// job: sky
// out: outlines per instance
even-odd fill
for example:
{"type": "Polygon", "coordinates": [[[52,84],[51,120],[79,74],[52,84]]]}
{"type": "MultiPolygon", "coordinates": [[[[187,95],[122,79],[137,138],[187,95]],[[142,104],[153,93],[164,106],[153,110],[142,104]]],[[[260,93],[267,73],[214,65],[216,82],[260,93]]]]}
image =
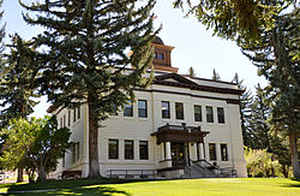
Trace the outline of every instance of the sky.
{"type": "MultiPolygon", "coordinates": [[[[257,83],[266,84],[266,82],[263,77],[257,77],[257,68],[243,55],[238,47],[233,42],[216,37],[213,37],[212,32],[213,31],[207,30],[194,16],[186,17],[181,9],[174,9],[170,0],[158,0],[154,11],[157,17],[155,21],[155,26],[158,27],[162,24],[162,29],[159,34],[159,35],[166,45],[174,46],[175,48],[172,53],[172,67],[179,67],[179,73],[188,73],[188,68],[192,66],[194,69],[197,77],[199,77],[211,79],[214,67],[220,75],[222,80],[227,81],[231,81],[235,73],[238,73],[240,78],[244,80],[244,84],[252,90],[257,83]]],[[[8,35],[17,33],[25,39],[29,39],[33,36],[43,31],[40,27],[32,26],[25,23],[22,17],[22,12],[24,12],[18,2],[18,0],[4,0],[2,7],[4,14],[2,21],[6,23],[6,31],[7,33],[5,41],[9,42],[8,35]]],[[[47,103],[47,99],[43,97],[40,104],[36,106],[34,116],[41,117],[46,114],[46,111],[50,104],[47,103]]],[[[39,0],[23,0],[23,2],[36,2],[39,0]]]]}

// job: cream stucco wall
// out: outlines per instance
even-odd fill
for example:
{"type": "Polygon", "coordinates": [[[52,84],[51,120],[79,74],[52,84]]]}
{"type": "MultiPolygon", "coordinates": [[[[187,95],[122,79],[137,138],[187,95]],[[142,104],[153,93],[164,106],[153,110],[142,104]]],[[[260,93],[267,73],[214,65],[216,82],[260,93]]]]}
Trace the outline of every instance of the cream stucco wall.
{"type": "MultiPolygon", "coordinates": [[[[216,93],[200,91],[195,91],[188,89],[164,86],[154,85],[147,89],[153,91],[135,91],[136,100],[140,99],[147,100],[148,108],[148,118],[138,118],[138,112],[137,103],[134,103],[134,117],[124,117],[121,110],[117,116],[113,116],[108,120],[101,123],[103,127],[99,128],[99,163],[102,176],[106,176],[109,169],[158,169],[163,167],[169,163],[162,162],[164,155],[163,145],[157,145],[155,137],[150,134],[156,132],[158,128],[168,123],[172,125],[180,125],[185,122],[187,126],[201,126],[201,130],[210,132],[205,138],[205,156],[208,161],[209,159],[208,143],[215,143],[217,152],[217,164],[221,167],[233,167],[237,169],[239,177],[246,177],[246,166],[243,154],[243,144],[241,132],[240,121],[239,105],[226,103],[226,99],[239,99],[238,95],[216,93]],[[108,139],[119,139],[119,160],[114,160],[108,159],[108,139]],[[124,140],[134,140],[134,160],[124,160],[124,140]],[[139,140],[148,141],[149,147],[149,160],[139,160],[139,140]],[[170,101],[171,119],[162,119],[161,114],[161,101],[170,101]],[[175,120],[175,102],[179,102],[184,103],[184,120],[175,120]],[[194,110],[193,108],[195,104],[202,106],[202,122],[195,122],[194,117],[194,110]],[[207,123],[206,116],[205,106],[212,106],[214,113],[214,123],[207,123]],[[221,161],[220,144],[227,144],[229,161],[221,161]],[[217,116],[217,107],[223,107],[225,112],[225,124],[218,123],[217,116]],[[169,91],[168,93],[162,91],[169,91]]],[[[71,140],[75,142],[80,142],[80,159],[76,164],[71,164],[71,153],[66,153],[66,164],[63,169],[61,162],[57,171],[60,172],[65,169],[81,169],[83,177],[88,176],[88,107],[85,105],[81,107],[81,119],[73,123],[73,116],[71,123],[72,135],[71,140]]],[[[197,160],[196,149],[196,145],[190,144],[190,156],[192,160],[197,160]]],[[[67,110],[63,110],[57,116],[58,119],[67,114],[67,110]]],[[[230,86],[231,90],[236,87],[228,84],[222,84],[222,87],[230,86]]],[[[71,115],[74,115],[72,110],[71,115]]]]}

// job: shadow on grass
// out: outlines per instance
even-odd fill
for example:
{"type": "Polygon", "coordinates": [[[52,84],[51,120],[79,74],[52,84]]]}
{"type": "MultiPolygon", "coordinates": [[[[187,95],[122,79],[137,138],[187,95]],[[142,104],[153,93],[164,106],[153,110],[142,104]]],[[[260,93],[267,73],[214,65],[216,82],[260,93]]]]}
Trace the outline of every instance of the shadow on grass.
{"type": "Polygon", "coordinates": [[[66,189],[56,191],[39,193],[37,194],[31,194],[34,195],[52,196],[57,195],[80,195],[99,196],[111,196],[115,195],[122,196],[131,196],[130,194],[125,191],[114,189],[116,188],[101,186],[103,187],[84,188],[66,189]]]}

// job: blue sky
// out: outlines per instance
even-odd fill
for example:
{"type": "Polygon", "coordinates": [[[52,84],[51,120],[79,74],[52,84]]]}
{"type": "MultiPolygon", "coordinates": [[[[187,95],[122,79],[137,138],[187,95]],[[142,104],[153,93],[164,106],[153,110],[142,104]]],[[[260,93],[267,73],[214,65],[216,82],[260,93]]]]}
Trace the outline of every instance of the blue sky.
{"type": "MultiPolygon", "coordinates": [[[[220,75],[222,80],[227,81],[231,81],[236,71],[240,77],[244,79],[245,83],[249,88],[253,88],[258,82],[265,84],[265,80],[261,77],[257,77],[257,68],[244,56],[243,56],[239,49],[233,42],[216,37],[213,37],[211,31],[207,31],[205,27],[201,24],[193,17],[183,17],[185,16],[180,9],[174,9],[170,0],[159,0],[154,10],[157,16],[156,23],[157,28],[161,23],[163,27],[160,33],[160,37],[163,39],[164,43],[175,47],[172,54],[172,65],[179,68],[179,73],[187,73],[190,66],[193,67],[198,77],[211,78],[214,67],[220,75]]],[[[33,36],[42,31],[40,28],[28,25],[24,22],[21,14],[22,10],[18,4],[18,0],[4,0],[2,8],[5,13],[2,21],[6,22],[6,26],[7,38],[9,34],[18,33],[25,39],[29,39],[33,36]]],[[[44,97],[40,105],[36,107],[34,115],[40,117],[45,114],[45,112],[49,104],[46,103],[46,99],[44,97]]],[[[22,0],[25,2],[33,2],[39,0],[22,0]]]]}

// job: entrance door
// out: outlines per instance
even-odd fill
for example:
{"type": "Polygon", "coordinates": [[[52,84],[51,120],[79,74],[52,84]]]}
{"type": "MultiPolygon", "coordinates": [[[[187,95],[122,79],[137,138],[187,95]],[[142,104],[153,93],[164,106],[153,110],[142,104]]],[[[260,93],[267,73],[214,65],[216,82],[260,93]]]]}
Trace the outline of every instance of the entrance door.
{"type": "Polygon", "coordinates": [[[173,143],[172,141],[171,146],[171,150],[172,162],[172,166],[179,167],[184,167],[186,163],[185,158],[185,147],[184,143],[173,143]]]}

